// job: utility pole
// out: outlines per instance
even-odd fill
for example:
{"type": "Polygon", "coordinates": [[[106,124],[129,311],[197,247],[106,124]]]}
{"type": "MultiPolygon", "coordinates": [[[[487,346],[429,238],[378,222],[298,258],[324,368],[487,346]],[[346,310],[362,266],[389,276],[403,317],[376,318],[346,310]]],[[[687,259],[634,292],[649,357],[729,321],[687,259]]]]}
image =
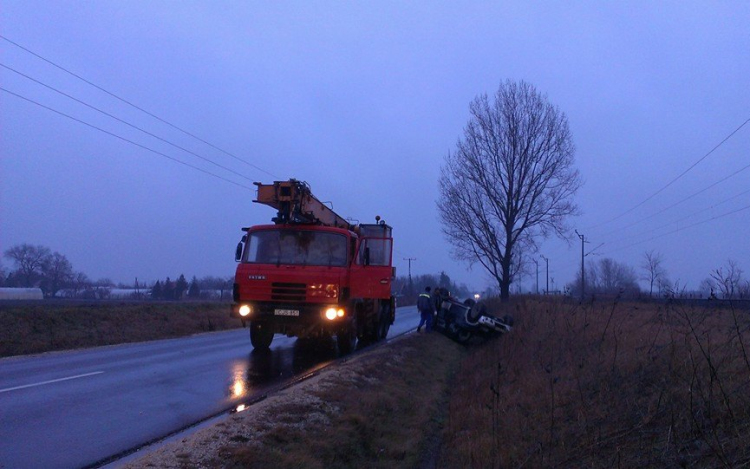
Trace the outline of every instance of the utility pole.
{"type": "Polygon", "coordinates": [[[413,285],[411,273],[411,263],[412,261],[416,261],[416,258],[412,258],[408,257],[410,258],[404,258],[402,259],[408,261],[408,268],[409,288],[409,292],[410,294],[414,294],[414,290],[413,285]]]}
{"type": "Polygon", "coordinates": [[[544,259],[546,263],[546,286],[545,295],[549,293],[549,259],[543,255],[539,256],[544,259]]]}
{"type": "Polygon", "coordinates": [[[416,258],[404,258],[402,259],[408,261],[408,273],[409,281],[411,282],[412,277],[411,276],[411,262],[416,260],[416,258]]]}
{"type": "Polygon", "coordinates": [[[536,293],[538,296],[539,292],[539,264],[537,260],[536,259],[532,259],[536,266],[536,293]]]}
{"type": "Polygon", "coordinates": [[[585,236],[579,233],[575,229],[575,232],[581,240],[582,245],[581,250],[582,257],[581,258],[581,301],[585,300],[584,299],[585,293],[585,280],[584,259],[585,255],[584,252],[585,236]]]}

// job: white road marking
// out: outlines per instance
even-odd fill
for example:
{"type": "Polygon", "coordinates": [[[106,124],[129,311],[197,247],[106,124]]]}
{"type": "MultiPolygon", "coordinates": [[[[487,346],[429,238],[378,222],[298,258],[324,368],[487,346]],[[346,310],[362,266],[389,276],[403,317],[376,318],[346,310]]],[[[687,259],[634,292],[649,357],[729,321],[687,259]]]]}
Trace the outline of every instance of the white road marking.
{"type": "Polygon", "coordinates": [[[95,372],[89,373],[51,380],[10,388],[0,389],[0,393],[6,392],[38,386],[80,378],[96,375],[104,373],[103,371],[99,371],[95,372]]]}

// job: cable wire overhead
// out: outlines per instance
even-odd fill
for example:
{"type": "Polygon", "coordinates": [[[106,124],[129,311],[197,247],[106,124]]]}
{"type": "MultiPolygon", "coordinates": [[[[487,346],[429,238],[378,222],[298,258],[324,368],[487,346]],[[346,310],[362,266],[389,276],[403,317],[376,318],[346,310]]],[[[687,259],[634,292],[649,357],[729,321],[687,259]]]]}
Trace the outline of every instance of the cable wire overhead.
{"type": "Polygon", "coordinates": [[[178,163],[229,183],[248,190],[255,190],[254,188],[237,183],[226,178],[171,156],[148,147],[84,121],[68,114],[62,112],[2,87],[0,87],[0,90],[18,98],[33,104],[84,125],[116,138],[153,153],[178,163]]]}
{"type": "Polygon", "coordinates": [[[687,201],[713,188],[746,170],[750,169],[750,163],[732,173],[702,189],[650,215],[640,219],[634,222],[614,230],[605,233],[601,236],[604,236],[615,233],[620,233],[624,230],[639,224],[645,221],[653,218],[687,201]]]}
{"type": "Polygon", "coordinates": [[[189,136],[214,149],[232,158],[268,175],[277,179],[281,178],[252,163],[249,162],[203,139],[192,133],[177,126],[158,116],[135,104],[115,94],[77,74],[38,54],[16,42],[0,34],[0,38],[60,70],[74,77],[129,106],[130,106],[164,124],[169,126],[182,133],[189,136]]]}
{"type": "Polygon", "coordinates": [[[748,205],[743,207],[703,220],[681,228],[678,228],[672,231],[651,237],[651,238],[636,242],[626,246],[608,251],[607,253],[616,252],[650,241],[691,228],[719,219],[750,209],[750,205],[748,205]]]}
{"type": "Polygon", "coordinates": [[[10,67],[0,62],[0,66],[42,86],[100,113],[132,128],[161,141],[192,155],[222,169],[242,178],[252,182],[252,179],[242,174],[201,155],[183,147],[165,139],[146,130],[117,117],[105,111],[83,101],[71,95],[44,83],[36,79],[10,67]]]}
{"type": "Polygon", "coordinates": [[[591,228],[595,228],[610,223],[619,219],[630,213],[643,205],[665,190],[684,176],[709,156],[714,152],[746,125],[750,122],[750,117],[734,130],[708,152],[700,158],[684,171],[661,188],[649,196],[639,203],[617,216],[611,219],[590,227],[591,228]]]}

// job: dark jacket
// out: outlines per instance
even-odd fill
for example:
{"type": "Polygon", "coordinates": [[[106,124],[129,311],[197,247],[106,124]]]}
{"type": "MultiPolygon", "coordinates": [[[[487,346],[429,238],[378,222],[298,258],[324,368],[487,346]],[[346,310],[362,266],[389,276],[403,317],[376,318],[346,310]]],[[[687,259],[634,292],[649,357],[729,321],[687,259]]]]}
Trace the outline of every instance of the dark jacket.
{"type": "Polygon", "coordinates": [[[423,293],[419,295],[417,302],[417,309],[421,312],[430,312],[430,313],[434,311],[434,305],[433,301],[431,297],[428,293],[423,293]]]}
{"type": "Polygon", "coordinates": [[[436,289],[432,292],[431,299],[433,303],[433,307],[435,311],[439,311],[441,306],[442,301],[442,297],[441,296],[442,292],[440,289],[436,289]]]}

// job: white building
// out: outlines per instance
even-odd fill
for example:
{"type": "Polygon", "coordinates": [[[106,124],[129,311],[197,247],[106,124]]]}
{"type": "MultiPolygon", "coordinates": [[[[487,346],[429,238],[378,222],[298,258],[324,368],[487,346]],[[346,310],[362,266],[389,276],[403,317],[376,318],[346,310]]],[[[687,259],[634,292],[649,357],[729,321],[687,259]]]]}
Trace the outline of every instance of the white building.
{"type": "Polygon", "coordinates": [[[41,288],[0,288],[0,300],[43,300],[43,295],[41,288]]]}

